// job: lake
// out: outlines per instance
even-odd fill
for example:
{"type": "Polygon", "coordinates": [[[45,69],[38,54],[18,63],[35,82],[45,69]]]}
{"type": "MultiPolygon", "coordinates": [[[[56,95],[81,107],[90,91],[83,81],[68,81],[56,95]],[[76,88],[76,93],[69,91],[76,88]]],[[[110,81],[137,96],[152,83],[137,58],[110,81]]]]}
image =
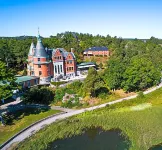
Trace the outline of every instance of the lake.
{"type": "Polygon", "coordinates": [[[128,150],[130,146],[130,144],[127,139],[127,138],[122,135],[120,130],[115,130],[103,131],[102,129],[98,128],[92,128],[94,129],[89,129],[83,134],[60,140],[57,140],[50,144],[49,143],[48,150],[128,150]]]}

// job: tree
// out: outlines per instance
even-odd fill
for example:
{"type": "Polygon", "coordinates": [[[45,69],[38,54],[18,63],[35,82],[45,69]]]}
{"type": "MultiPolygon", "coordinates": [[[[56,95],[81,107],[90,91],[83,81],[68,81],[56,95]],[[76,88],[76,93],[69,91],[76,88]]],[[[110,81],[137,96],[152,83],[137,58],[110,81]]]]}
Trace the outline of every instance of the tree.
{"type": "Polygon", "coordinates": [[[122,85],[125,91],[130,91],[143,90],[159,83],[160,81],[161,76],[160,71],[159,69],[154,67],[153,63],[148,59],[144,57],[140,57],[138,56],[131,58],[131,62],[130,64],[127,68],[123,75],[123,80],[122,85]]]}
{"type": "Polygon", "coordinates": [[[53,90],[49,88],[43,87],[39,89],[38,87],[33,87],[35,88],[32,88],[24,94],[23,99],[23,100],[26,104],[30,104],[34,103],[39,104],[50,104],[53,100],[54,102],[54,92],[53,90]]]}
{"type": "Polygon", "coordinates": [[[0,99],[5,99],[11,96],[12,96],[12,90],[15,89],[16,89],[17,85],[16,86],[14,74],[12,70],[6,67],[6,64],[1,61],[0,62],[0,99]]]}
{"type": "Polygon", "coordinates": [[[97,93],[96,92],[97,90],[98,92],[100,88],[105,87],[106,87],[104,82],[100,76],[98,74],[96,70],[92,67],[90,68],[89,69],[88,74],[84,82],[84,86],[83,89],[84,87],[84,92],[90,96],[95,97],[97,93]]]}
{"type": "Polygon", "coordinates": [[[123,79],[123,72],[125,71],[125,67],[122,61],[120,60],[122,59],[117,58],[113,58],[109,60],[107,69],[105,71],[104,79],[106,83],[110,89],[115,90],[119,88],[121,88],[121,84],[123,79]]]}

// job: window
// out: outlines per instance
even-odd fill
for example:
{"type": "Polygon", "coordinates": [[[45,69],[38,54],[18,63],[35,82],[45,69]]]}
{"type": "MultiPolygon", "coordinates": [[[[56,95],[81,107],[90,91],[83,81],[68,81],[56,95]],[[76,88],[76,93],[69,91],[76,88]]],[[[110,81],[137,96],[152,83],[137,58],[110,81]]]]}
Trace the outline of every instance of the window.
{"type": "Polygon", "coordinates": [[[41,68],[41,65],[38,65],[38,68],[41,68]]]}
{"type": "Polygon", "coordinates": [[[38,79],[33,80],[35,81],[35,85],[39,84],[38,83],[38,79]]]}
{"type": "Polygon", "coordinates": [[[30,81],[27,81],[28,87],[30,87],[30,81]]]}
{"type": "Polygon", "coordinates": [[[55,73],[57,73],[57,67],[55,65],[55,73]]]}
{"type": "Polygon", "coordinates": [[[61,59],[62,59],[61,55],[60,58],[61,59]]]}
{"type": "Polygon", "coordinates": [[[60,70],[62,73],[62,65],[60,65],[60,70]]]}
{"type": "Polygon", "coordinates": [[[70,68],[73,70],[73,67],[70,68]]]}
{"type": "Polygon", "coordinates": [[[72,61],[70,61],[70,64],[72,64],[72,61]]]}
{"type": "Polygon", "coordinates": [[[67,61],[67,64],[69,64],[69,61],[67,61]]]}
{"type": "Polygon", "coordinates": [[[68,68],[67,66],[67,70],[68,72],[68,68]]]}
{"type": "Polygon", "coordinates": [[[58,64],[58,74],[60,74],[60,69],[58,64]]]}
{"type": "Polygon", "coordinates": [[[41,73],[43,72],[39,71],[39,76],[43,74],[41,73]]]}
{"type": "Polygon", "coordinates": [[[69,67],[70,72],[71,71],[71,67],[69,67]]]}
{"type": "Polygon", "coordinates": [[[38,61],[40,61],[40,58],[38,58],[38,61]]]}

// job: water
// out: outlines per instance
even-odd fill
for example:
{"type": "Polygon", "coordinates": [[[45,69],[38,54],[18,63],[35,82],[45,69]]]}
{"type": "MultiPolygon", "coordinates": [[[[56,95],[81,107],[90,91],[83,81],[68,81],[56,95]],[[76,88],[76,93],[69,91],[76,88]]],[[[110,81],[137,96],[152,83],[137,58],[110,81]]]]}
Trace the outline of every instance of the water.
{"type": "Polygon", "coordinates": [[[162,150],[162,144],[161,144],[154,146],[148,150],[162,150]]]}
{"type": "Polygon", "coordinates": [[[130,145],[130,144],[126,138],[127,137],[122,136],[120,130],[116,130],[104,131],[98,128],[93,128],[95,129],[90,129],[83,134],[82,135],[74,136],[73,137],[55,141],[49,145],[48,150],[128,150],[130,145]]]}

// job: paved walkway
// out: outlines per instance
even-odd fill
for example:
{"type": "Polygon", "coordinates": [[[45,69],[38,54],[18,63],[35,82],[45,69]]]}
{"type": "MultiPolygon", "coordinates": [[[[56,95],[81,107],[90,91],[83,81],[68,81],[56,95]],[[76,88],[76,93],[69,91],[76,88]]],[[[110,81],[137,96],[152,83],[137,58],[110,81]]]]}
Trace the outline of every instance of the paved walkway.
{"type": "MultiPolygon", "coordinates": [[[[103,104],[97,106],[89,107],[91,108],[86,108],[78,110],[74,110],[69,112],[65,114],[58,115],[51,118],[47,119],[43,121],[38,124],[37,124],[26,130],[20,134],[12,140],[5,146],[1,149],[3,150],[7,150],[12,144],[16,142],[20,142],[27,138],[44,127],[45,127],[45,126],[57,121],[58,120],[64,119],[70,117],[84,112],[87,111],[95,110],[96,109],[105,107],[106,105],[110,105],[124,101],[132,99],[138,96],[136,95],[132,95],[134,96],[131,96],[124,98],[114,101],[103,104]]],[[[147,94],[154,91],[159,88],[162,87],[162,82],[159,86],[149,89],[149,90],[144,92],[144,94],[147,94]]]]}

